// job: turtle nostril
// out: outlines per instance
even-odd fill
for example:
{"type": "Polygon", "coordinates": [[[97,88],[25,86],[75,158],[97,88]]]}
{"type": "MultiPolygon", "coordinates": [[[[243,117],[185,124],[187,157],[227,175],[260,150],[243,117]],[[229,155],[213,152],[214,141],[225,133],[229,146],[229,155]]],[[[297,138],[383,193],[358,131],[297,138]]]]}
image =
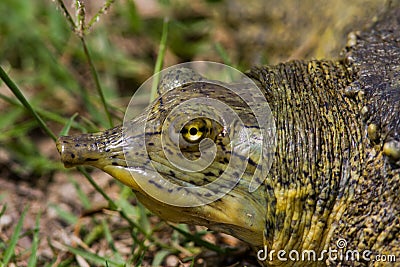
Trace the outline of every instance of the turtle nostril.
{"type": "Polygon", "coordinates": [[[64,136],[62,136],[58,138],[56,142],[56,147],[58,151],[58,152],[61,156],[63,150],[63,146],[64,140],[63,142],[64,136]]]}

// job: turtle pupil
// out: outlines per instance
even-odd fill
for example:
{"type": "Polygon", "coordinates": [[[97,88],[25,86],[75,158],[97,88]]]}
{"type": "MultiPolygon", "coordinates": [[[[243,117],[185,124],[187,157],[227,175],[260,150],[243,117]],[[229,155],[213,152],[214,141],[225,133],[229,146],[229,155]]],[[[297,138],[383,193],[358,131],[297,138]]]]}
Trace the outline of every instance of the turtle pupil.
{"type": "Polygon", "coordinates": [[[189,132],[190,132],[191,135],[196,135],[198,131],[197,130],[197,129],[193,127],[194,128],[191,128],[189,132]]]}

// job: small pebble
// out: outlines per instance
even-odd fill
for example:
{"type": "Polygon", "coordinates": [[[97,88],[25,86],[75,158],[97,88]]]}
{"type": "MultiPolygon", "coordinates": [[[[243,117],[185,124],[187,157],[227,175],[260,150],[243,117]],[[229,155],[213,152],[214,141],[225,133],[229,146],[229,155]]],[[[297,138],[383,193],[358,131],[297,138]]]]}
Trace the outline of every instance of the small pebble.
{"type": "Polygon", "coordinates": [[[170,267],[174,267],[179,266],[179,260],[177,256],[174,255],[170,255],[166,257],[165,262],[166,266],[170,267]]]}
{"type": "Polygon", "coordinates": [[[0,217],[0,228],[1,230],[4,226],[5,227],[9,226],[12,222],[12,217],[9,215],[4,215],[0,217]]]}

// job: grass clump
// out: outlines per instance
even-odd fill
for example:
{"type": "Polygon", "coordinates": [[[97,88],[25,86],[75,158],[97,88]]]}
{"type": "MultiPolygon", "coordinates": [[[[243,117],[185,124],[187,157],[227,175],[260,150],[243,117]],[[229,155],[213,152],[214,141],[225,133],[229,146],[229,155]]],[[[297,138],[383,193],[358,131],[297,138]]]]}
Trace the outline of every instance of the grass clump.
{"type": "MultiPolygon", "coordinates": [[[[202,239],[207,233],[188,226],[176,225],[171,226],[156,218],[138,203],[130,190],[114,181],[109,180],[104,188],[91,176],[96,170],[80,167],[75,171],[67,171],[60,165],[54,142],[58,136],[72,133],[91,132],[111,127],[122,121],[124,107],[136,88],[154,72],[160,71],[165,63],[170,64],[189,59],[204,49],[204,38],[190,42],[192,48],[188,51],[178,45],[186,36],[178,30],[188,33],[191,29],[207,24],[207,17],[182,22],[173,17],[148,15],[144,18],[133,1],[105,1],[101,5],[75,0],[73,7],[61,0],[50,3],[46,1],[3,0],[0,4],[0,11],[10,15],[0,18],[0,35],[8,37],[0,39],[0,46],[3,52],[0,58],[0,110],[2,114],[0,118],[0,151],[1,181],[14,190],[11,194],[4,194],[1,203],[13,203],[8,210],[4,204],[0,213],[0,234],[3,229],[8,240],[0,238],[0,265],[35,266],[82,266],[86,264],[96,266],[160,266],[169,255],[177,255],[186,266],[193,266],[195,256],[205,247],[218,253],[225,253],[222,249],[202,239]],[[68,194],[55,198],[56,193],[62,195],[63,187],[71,188],[77,198],[68,200],[68,194]],[[1,220],[5,215],[17,218],[15,226],[8,224],[2,227],[1,220]],[[26,208],[21,212],[17,199],[22,199],[24,204],[33,202],[34,209],[26,208]],[[179,27],[171,32],[168,28],[171,24],[179,27]],[[45,236],[49,231],[58,237],[45,236]],[[20,187],[30,189],[23,192],[18,191],[20,187]],[[131,38],[135,45],[129,48],[131,38]],[[93,204],[93,198],[102,203],[93,204]],[[164,236],[174,236],[170,241],[164,236]],[[173,54],[182,48],[181,53],[173,54]]],[[[173,14],[173,8],[169,2],[160,1],[158,5],[167,14],[173,14]]]]}

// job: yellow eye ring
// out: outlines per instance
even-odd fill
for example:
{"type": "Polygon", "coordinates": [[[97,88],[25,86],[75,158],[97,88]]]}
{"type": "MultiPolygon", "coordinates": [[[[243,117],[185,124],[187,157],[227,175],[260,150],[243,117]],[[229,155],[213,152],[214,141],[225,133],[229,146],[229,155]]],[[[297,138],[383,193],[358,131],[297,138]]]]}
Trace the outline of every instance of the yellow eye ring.
{"type": "Polygon", "coordinates": [[[196,143],[202,140],[206,135],[210,126],[208,122],[207,124],[207,121],[203,119],[194,119],[186,124],[182,129],[181,132],[182,138],[186,141],[190,143],[196,143]]]}

